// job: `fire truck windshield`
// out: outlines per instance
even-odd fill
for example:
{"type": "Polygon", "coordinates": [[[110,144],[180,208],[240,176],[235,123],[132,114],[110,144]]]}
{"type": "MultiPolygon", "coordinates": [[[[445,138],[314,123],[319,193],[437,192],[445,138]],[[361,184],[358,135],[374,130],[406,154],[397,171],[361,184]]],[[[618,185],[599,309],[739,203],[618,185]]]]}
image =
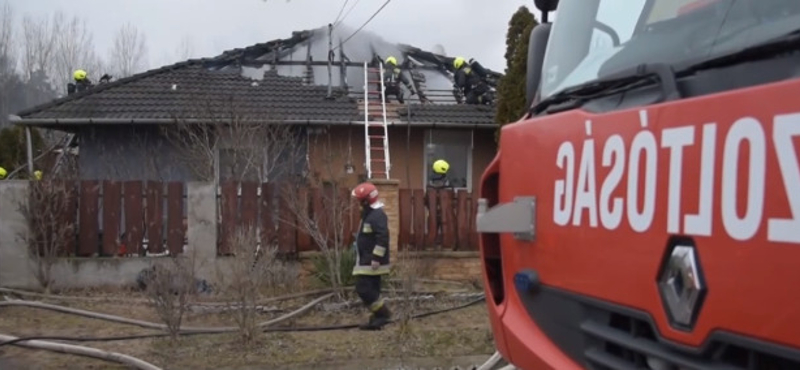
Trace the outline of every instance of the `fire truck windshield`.
{"type": "Polygon", "coordinates": [[[545,98],[564,89],[589,82],[607,75],[645,63],[669,63],[676,69],[710,58],[735,52],[800,29],[800,1],[796,0],[560,0],[543,65],[540,97],[545,98]]]}

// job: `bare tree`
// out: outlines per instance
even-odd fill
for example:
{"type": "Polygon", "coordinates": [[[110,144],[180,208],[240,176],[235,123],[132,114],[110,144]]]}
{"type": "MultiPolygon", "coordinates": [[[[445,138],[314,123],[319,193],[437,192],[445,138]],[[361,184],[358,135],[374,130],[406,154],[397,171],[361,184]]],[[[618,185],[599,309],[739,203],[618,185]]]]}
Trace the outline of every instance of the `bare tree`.
{"type": "Polygon", "coordinates": [[[147,54],[146,37],[132,24],[126,23],[119,29],[114,38],[114,43],[110,55],[109,61],[117,78],[122,78],[127,77],[139,72],[147,66],[147,54]]]}
{"type": "Polygon", "coordinates": [[[327,141],[309,141],[307,145],[314,147],[320,161],[314,165],[318,170],[311,177],[295,179],[295,186],[285,188],[281,193],[291,212],[287,215],[280,215],[281,223],[296,227],[311,238],[321,253],[320,260],[316,267],[323,270],[317,272],[318,276],[324,274],[324,281],[339,294],[340,299],[344,297],[344,286],[349,285],[353,266],[355,262],[354,253],[346,243],[347,235],[353,233],[358,224],[358,220],[352,218],[358,206],[349,196],[350,185],[348,181],[349,175],[339,165],[342,159],[340,153],[345,153],[344,143],[333,143],[327,141]],[[310,192],[318,192],[321,204],[314,205],[309,203],[308,197],[297,191],[297,187],[310,187],[310,192]]]}
{"type": "Polygon", "coordinates": [[[65,253],[70,237],[74,232],[76,225],[68,218],[69,213],[77,210],[75,194],[74,183],[62,181],[53,181],[49,179],[41,181],[31,181],[27,199],[20,200],[20,210],[28,223],[28,232],[19,236],[27,241],[34,269],[34,275],[46,294],[50,291],[53,283],[52,268],[61,256],[65,253]]]}
{"type": "Polygon", "coordinates": [[[68,21],[60,10],[54,14],[51,31],[57,34],[55,45],[55,68],[51,76],[58,90],[63,92],[67,83],[71,81],[74,70],[79,68],[87,70],[90,76],[99,76],[104,73],[96,69],[100,67],[94,47],[93,38],[87,27],[86,21],[76,16],[68,21]]]}
{"type": "Polygon", "coordinates": [[[164,135],[178,150],[182,161],[187,164],[198,179],[209,181],[219,179],[238,182],[247,181],[266,182],[282,178],[292,173],[303,148],[299,143],[298,131],[289,125],[269,121],[263,118],[248,114],[243,104],[232,97],[223,98],[198,96],[193,105],[186,108],[182,113],[175,116],[175,124],[162,127],[164,135]]]}
{"type": "Polygon", "coordinates": [[[5,2],[0,10],[0,127],[2,127],[6,121],[7,117],[10,112],[9,100],[11,84],[9,82],[14,78],[17,60],[15,50],[16,42],[15,44],[13,21],[14,23],[14,13],[12,8],[8,2],[5,2]]]}
{"type": "Polygon", "coordinates": [[[35,72],[42,72],[49,75],[53,70],[53,58],[56,48],[57,34],[47,18],[34,18],[29,15],[25,15],[22,22],[23,42],[22,69],[23,75],[26,81],[30,80],[35,72]]]}
{"type": "Polygon", "coordinates": [[[14,73],[15,71],[17,61],[15,52],[16,46],[14,34],[14,13],[13,9],[9,3],[5,2],[0,10],[0,74],[5,75],[14,73]]]}

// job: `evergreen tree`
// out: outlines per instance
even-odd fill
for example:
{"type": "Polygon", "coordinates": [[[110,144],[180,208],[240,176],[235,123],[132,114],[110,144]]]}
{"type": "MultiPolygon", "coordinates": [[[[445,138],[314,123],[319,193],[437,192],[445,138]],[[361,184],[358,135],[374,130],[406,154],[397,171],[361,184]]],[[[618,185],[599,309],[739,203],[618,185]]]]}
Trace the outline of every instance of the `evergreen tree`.
{"type": "MultiPolygon", "coordinates": [[[[19,167],[24,166],[27,162],[27,141],[24,128],[21,126],[13,126],[0,129],[0,166],[10,172],[19,167]]],[[[41,153],[44,148],[44,141],[41,135],[37,129],[31,129],[32,146],[34,155],[41,153]]]]}
{"type": "Polygon", "coordinates": [[[513,15],[510,21],[506,39],[507,49],[505,55],[507,63],[505,73],[499,81],[497,89],[498,95],[498,101],[496,117],[496,122],[501,125],[517,121],[525,111],[526,89],[526,76],[528,44],[531,31],[538,23],[532,13],[525,6],[521,6],[513,15]]]}

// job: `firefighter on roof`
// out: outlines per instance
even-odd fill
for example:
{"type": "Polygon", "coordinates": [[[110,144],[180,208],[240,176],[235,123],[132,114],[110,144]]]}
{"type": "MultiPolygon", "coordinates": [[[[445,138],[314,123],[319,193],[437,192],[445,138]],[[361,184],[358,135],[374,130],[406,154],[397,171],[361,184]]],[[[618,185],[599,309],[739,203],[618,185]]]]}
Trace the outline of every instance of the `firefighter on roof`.
{"type": "Polygon", "coordinates": [[[463,57],[456,57],[453,62],[453,66],[455,70],[454,83],[455,91],[463,95],[466,100],[466,104],[492,104],[492,99],[488,96],[489,88],[485,80],[486,70],[476,61],[471,59],[468,63],[463,57]]]}
{"type": "Polygon", "coordinates": [[[87,71],[80,69],[74,71],[73,75],[74,83],[68,83],[68,94],[72,94],[76,92],[81,92],[93,86],[91,81],[88,77],[87,71]]]}
{"type": "Polygon", "coordinates": [[[388,96],[393,95],[396,97],[399,103],[404,104],[404,94],[402,89],[399,84],[401,81],[411,93],[411,96],[415,95],[416,91],[406,75],[402,73],[402,69],[398,66],[396,58],[392,56],[390,56],[385,59],[384,66],[384,93],[387,104],[389,101],[388,96]]]}
{"type": "Polygon", "coordinates": [[[372,183],[366,182],[356,186],[352,192],[352,196],[357,199],[362,208],[361,221],[356,239],[356,263],[353,270],[353,274],[356,278],[356,292],[364,304],[371,313],[368,323],[360,326],[360,330],[378,330],[388,323],[391,315],[384,300],[380,295],[381,291],[382,276],[390,274],[390,259],[389,246],[390,238],[388,226],[388,218],[378,197],[378,190],[372,183]]]}

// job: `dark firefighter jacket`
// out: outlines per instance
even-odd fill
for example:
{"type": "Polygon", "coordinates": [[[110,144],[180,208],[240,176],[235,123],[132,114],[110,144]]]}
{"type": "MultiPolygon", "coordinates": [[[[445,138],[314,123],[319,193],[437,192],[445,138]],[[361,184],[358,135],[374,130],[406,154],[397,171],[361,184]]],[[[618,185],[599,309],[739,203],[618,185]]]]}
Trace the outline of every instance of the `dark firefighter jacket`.
{"type": "Polygon", "coordinates": [[[460,69],[456,72],[455,79],[455,84],[457,88],[462,89],[464,94],[466,95],[482,81],[479,75],[473,71],[471,67],[465,67],[460,69]]]}
{"type": "Polygon", "coordinates": [[[383,208],[383,203],[379,203],[367,208],[362,212],[362,217],[356,240],[357,252],[357,259],[353,271],[353,275],[381,275],[388,274],[391,268],[389,247],[390,237],[388,227],[388,218],[383,208]],[[373,260],[379,261],[380,265],[377,269],[373,270],[371,264],[373,260]]]}
{"type": "Polygon", "coordinates": [[[453,188],[453,186],[448,178],[446,174],[433,174],[429,180],[428,185],[429,188],[438,189],[453,188]]]}
{"type": "Polygon", "coordinates": [[[414,90],[413,86],[407,75],[402,73],[401,68],[386,64],[384,72],[384,84],[388,86],[399,86],[397,82],[402,82],[409,90],[413,92],[414,90]]]}

